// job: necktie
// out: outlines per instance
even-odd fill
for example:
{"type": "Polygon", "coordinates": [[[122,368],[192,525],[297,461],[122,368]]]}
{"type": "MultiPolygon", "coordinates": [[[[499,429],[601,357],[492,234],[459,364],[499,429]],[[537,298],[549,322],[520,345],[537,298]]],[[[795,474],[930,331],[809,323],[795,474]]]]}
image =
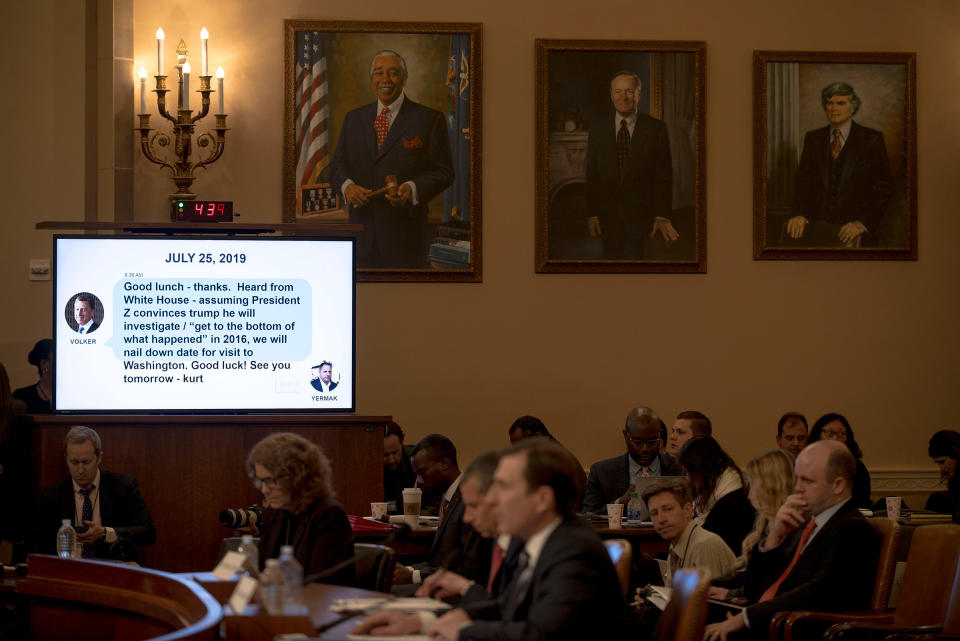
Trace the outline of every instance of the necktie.
{"type": "Polygon", "coordinates": [[[389,122],[388,118],[389,106],[385,106],[384,108],[376,118],[374,122],[374,126],[377,137],[377,151],[379,151],[387,135],[389,127],[389,122]]]}
{"type": "Polygon", "coordinates": [[[519,553],[515,575],[515,578],[510,587],[510,597],[508,601],[508,606],[504,613],[505,620],[513,620],[513,616],[519,606],[524,600],[532,575],[532,570],[529,566],[529,556],[525,549],[519,553]]]}
{"type": "Polygon", "coordinates": [[[495,580],[504,559],[504,550],[494,542],[492,553],[492,558],[489,576],[487,586],[487,592],[492,594],[495,580]]]}
{"type": "Polygon", "coordinates": [[[809,520],[798,543],[794,554],[790,562],[787,567],[777,580],[771,585],[767,589],[760,597],[759,602],[767,601],[775,596],[780,586],[790,573],[794,567],[807,541],[810,537],[816,527],[816,522],[812,519],[809,520]]]}
{"type": "MultiPolygon", "coordinates": [[[[82,517],[82,526],[86,526],[87,521],[93,521],[93,506],[90,499],[90,495],[94,489],[94,485],[88,488],[79,490],[83,496],[82,517]]],[[[86,559],[95,558],[95,544],[82,544],[81,557],[86,559]]]]}
{"type": "Polygon", "coordinates": [[[629,152],[629,144],[630,136],[627,122],[624,118],[621,122],[617,135],[617,148],[618,168],[620,173],[622,174],[629,152]]]}
{"type": "Polygon", "coordinates": [[[674,551],[670,549],[669,556],[669,562],[671,577],[680,569],[681,564],[681,560],[678,554],[674,551]]]}
{"type": "Polygon", "coordinates": [[[833,138],[831,146],[832,155],[835,160],[839,155],[842,150],[843,146],[843,142],[841,133],[839,129],[833,129],[833,138]]]}
{"type": "Polygon", "coordinates": [[[83,332],[84,334],[84,327],[82,326],[81,325],[78,329],[78,333],[82,334],[83,332]]]}
{"type": "Polygon", "coordinates": [[[441,502],[440,509],[439,507],[438,521],[441,522],[443,521],[446,511],[449,505],[450,501],[444,497],[441,502]]]}
{"type": "Polygon", "coordinates": [[[641,470],[641,477],[646,478],[650,477],[651,475],[648,467],[642,467],[641,470]]]}

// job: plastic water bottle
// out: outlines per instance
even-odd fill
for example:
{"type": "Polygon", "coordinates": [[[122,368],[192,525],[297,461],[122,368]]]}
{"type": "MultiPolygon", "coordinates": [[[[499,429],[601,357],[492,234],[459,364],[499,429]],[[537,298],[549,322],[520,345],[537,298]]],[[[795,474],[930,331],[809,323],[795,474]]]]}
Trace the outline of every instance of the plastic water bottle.
{"type": "Polygon", "coordinates": [[[262,600],[268,612],[273,615],[282,614],[283,610],[285,586],[284,578],[279,568],[277,559],[268,559],[265,564],[265,569],[260,575],[259,584],[259,592],[262,600]]]}
{"type": "Polygon", "coordinates": [[[284,578],[285,587],[284,610],[291,615],[300,611],[302,604],[303,568],[294,556],[294,547],[289,545],[283,545],[278,560],[278,567],[284,578]]]}
{"type": "Polygon", "coordinates": [[[252,535],[243,535],[237,551],[243,554],[247,557],[244,567],[246,573],[255,578],[259,575],[259,552],[257,544],[253,540],[252,535]]]}
{"type": "Polygon", "coordinates": [[[640,521],[642,518],[642,502],[636,492],[632,492],[630,499],[627,505],[627,520],[632,521],[640,521]]]}
{"type": "Polygon", "coordinates": [[[63,519],[62,524],[57,533],[57,553],[60,558],[79,558],[76,532],[69,519],[63,519]]]}

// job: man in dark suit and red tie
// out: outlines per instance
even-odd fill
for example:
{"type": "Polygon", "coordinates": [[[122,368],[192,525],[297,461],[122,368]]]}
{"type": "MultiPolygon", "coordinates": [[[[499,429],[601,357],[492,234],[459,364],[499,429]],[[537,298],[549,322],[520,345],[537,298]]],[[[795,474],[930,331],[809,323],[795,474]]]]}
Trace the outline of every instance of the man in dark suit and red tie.
{"type": "Polygon", "coordinates": [[[412,269],[426,267],[428,240],[427,218],[429,201],[453,183],[454,171],[444,114],[408,99],[404,91],[408,75],[406,63],[400,54],[389,49],[376,53],[371,66],[371,84],[377,101],[348,112],[344,120],[331,168],[331,182],[351,207],[351,222],[362,224],[365,230],[358,236],[358,266],[369,268],[395,268],[412,269]],[[395,175],[397,186],[383,194],[373,195],[377,190],[385,186],[389,175],[395,175]]]}
{"type": "Polygon", "coordinates": [[[836,246],[849,247],[876,246],[880,223],[891,201],[893,181],[882,132],[854,123],[853,118],[862,103],[850,84],[835,81],[821,91],[821,103],[829,122],[827,126],[806,133],[796,179],[793,215],[787,222],[787,234],[790,243],[806,246],[836,246]]]}
{"type": "Polygon", "coordinates": [[[636,73],[621,70],[610,80],[610,95],[615,111],[614,118],[605,118],[591,126],[588,140],[586,174],[587,225],[590,236],[602,238],[605,258],[615,260],[638,260],[644,258],[645,244],[658,235],[667,243],[675,242],[679,236],[670,219],[672,211],[672,163],[666,126],[662,121],[637,111],[642,82],[636,73]]]}

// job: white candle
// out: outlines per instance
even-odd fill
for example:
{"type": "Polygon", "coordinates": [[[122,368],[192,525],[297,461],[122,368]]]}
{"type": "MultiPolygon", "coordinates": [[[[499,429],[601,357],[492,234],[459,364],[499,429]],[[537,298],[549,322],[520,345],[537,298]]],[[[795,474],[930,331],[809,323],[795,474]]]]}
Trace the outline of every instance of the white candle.
{"type": "Polygon", "coordinates": [[[202,44],[201,49],[201,57],[202,61],[201,70],[201,76],[208,76],[208,41],[209,35],[207,29],[203,27],[200,35],[202,44]]]}
{"type": "Polygon", "coordinates": [[[163,75],[163,49],[164,33],[161,27],[156,31],[157,47],[157,57],[158,61],[157,74],[158,76],[163,75]]]}
{"type": "Polygon", "coordinates": [[[216,73],[218,85],[219,110],[218,114],[224,114],[224,71],[222,66],[219,66],[216,73]]]}
{"type": "Polygon", "coordinates": [[[145,115],[146,111],[146,72],[145,68],[141,66],[139,70],[140,88],[140,113],[145,115]]]}
{"type": "Polygon", "coordinates": [[[183,88],[182,109],[186,110],[190,110],[189,101],[189,76],[192,71],[188,60],[183,66],[183,88]]]}

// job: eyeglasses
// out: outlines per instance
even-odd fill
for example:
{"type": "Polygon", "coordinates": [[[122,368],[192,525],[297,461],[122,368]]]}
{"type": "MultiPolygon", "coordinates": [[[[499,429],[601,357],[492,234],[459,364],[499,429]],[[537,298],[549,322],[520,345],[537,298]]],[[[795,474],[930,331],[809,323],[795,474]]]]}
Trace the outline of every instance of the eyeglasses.
{"type": "Polygon", "coordinates": [[[846,431],[842,429],[840,430],[830,430],[824,429],[821,433],[823,436],[834,439],[846,439],[846,431]]]}
{"type": "Polygon", "coordinates": [[[627,440],[639,447],[654,448],[659,448],[661,442],[659,438],[650,439],[646,439],[634,438],[627,436],[627,440]]]}
{"type": "Polygon", "coordinates": [[[262,491],[265,489],[271,491],[277,488],[279,480],[278,478],[270,477],[263,478],[255,477],[250,478],[257,489],[262,491]]]}

